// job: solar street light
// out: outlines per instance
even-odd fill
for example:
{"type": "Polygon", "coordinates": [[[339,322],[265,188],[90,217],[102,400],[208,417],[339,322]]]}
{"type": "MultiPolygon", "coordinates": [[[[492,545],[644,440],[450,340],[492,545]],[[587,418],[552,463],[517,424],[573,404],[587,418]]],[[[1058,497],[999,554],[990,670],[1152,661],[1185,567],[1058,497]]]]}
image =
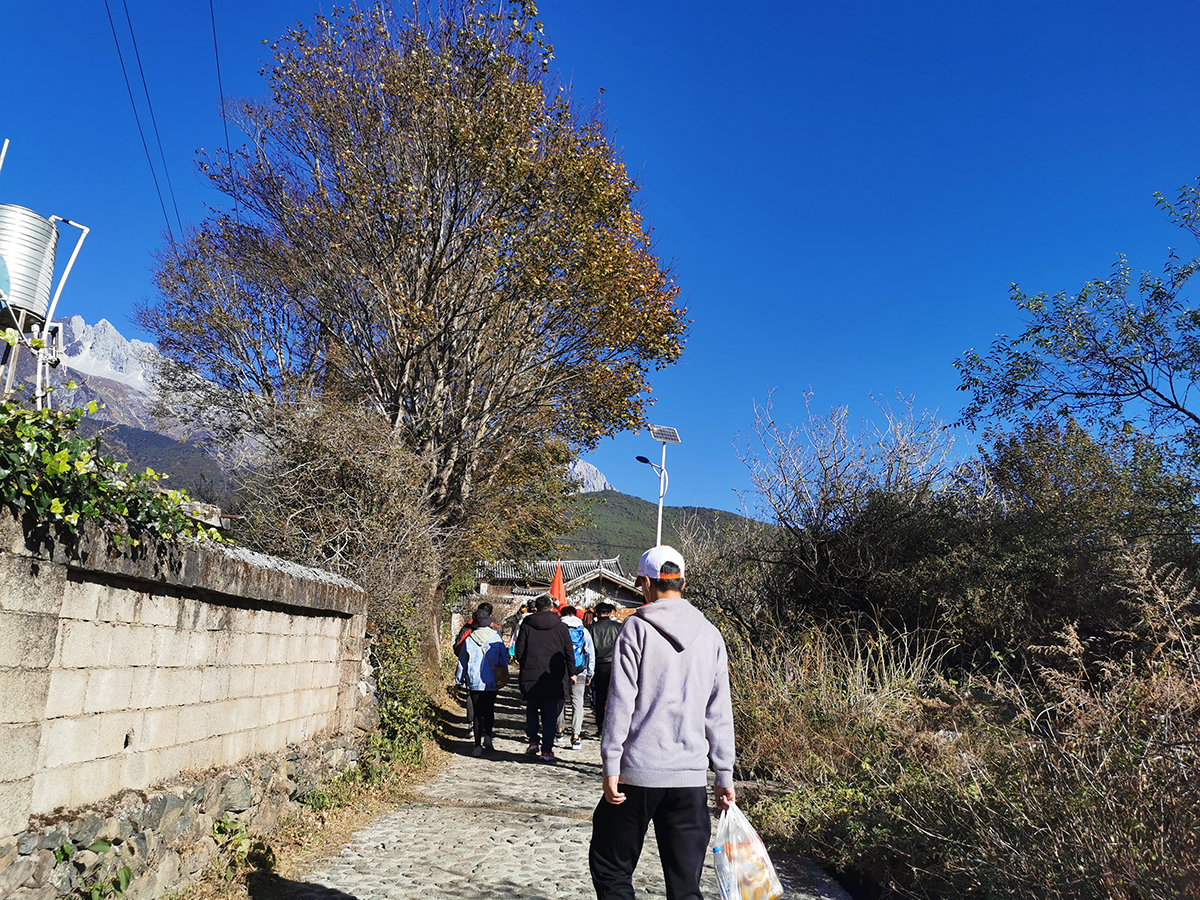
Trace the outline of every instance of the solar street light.
{"type": "Polygon", "coordinates": [[[662,442],[662,461],[661,466],[652,462],[646,457],[642,456],[635,457],[637,461],[648,465],[659,475],[660,483],[656,540],[656,546],[662,546],[662,529],[663,503],[668,484],[668,477],[665,465],[666,447],[668,443],[681,443],[677,430],[673,427],[656,425],[648,425],[649,431],[652,438],[662,442]]]}

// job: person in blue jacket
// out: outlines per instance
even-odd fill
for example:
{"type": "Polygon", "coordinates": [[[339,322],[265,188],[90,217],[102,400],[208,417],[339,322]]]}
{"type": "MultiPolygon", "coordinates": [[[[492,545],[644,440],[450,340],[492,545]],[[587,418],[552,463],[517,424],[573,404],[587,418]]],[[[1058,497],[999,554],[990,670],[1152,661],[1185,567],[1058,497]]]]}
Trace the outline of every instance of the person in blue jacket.
{"type": "Polygon", "coordinates": [[[474,710],[474,756],[481,756],[485,750],[492,751],[494,747],[495,698],[501,681],[507,683],[508,669],[508,650],[499,632],[492,625],[474,628],[460,643],[455,682],[464,686],[469,690],[474,710]]]}

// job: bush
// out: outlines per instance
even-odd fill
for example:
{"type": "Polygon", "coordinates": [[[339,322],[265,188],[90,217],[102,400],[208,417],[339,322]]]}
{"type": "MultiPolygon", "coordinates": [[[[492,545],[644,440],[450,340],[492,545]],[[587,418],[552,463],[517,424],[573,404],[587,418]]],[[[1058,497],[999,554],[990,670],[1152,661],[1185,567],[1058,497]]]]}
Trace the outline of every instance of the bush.
{"type": "Polygon", "coordinates": [[[85,413],[95,413],[98,407],[92,402],[86,410],[26,409],[10,398],[0,401],[0,500],[12,510],[30,516],[37,527],[57,526],[73,533],[82,522],[93,521],[103,525],[114,540],[137,544],[145,534],[171,539],[178,536],[222,540],[217,532],[194,520],[188,513],[189,496],[184,492],[161,489],[161,475],[149,469],[141,473],[129,472],[127,464],[116,462],[112,456],[100,456],[99,437],[87,439],[78,434],[78,425],[85,413]]]}
{"type": "Polygon", "coordinates": [[[432,733],[434,721],[429,697],[422,674],[419,643],[413,632],[398,628],[392,628],[376,634],[371,650],[371,659],[377,686],[377,702],[381,721],[378,738],[370,749],[369,757],[380,766],[395,762],[405,765],[420,765],[424,760],[424,742],[432,733]]]}
{"type": "Polygon", "coordinates": [[[805,853],[877,885],[885,896],[980,898],[1121,898],[1155,900],[1197,895],[1200,888],[1200,661],[1195,593],[1181,572],[1150,569],[1147,553],[1121,553],[1121,582],[1114,586],[1138,623],[1129,632],[1089,644],[1067,627],[1054,643],[1031,649],[1043,663],[1028,672],[1010,673],[997,661],[999,674],[955,684],[937,675],[938,653],[908,636],[883,632],[875,625],[847,632],[845,625],[802,624],[773,646],[729,641],[741,763],[750,774],[783,781],[782,790],[761,793],[753,810],[761,827],[805,853]],[[1127,650],[1118,660],[1108,654],[1120,642],[1127,650]]]}

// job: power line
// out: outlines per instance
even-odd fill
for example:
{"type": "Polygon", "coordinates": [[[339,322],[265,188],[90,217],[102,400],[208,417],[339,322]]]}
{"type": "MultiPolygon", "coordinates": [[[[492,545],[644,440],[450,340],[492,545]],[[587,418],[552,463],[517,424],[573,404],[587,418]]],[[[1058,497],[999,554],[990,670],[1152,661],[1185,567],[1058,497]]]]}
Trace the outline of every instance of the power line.
{"type": "Polygon", "coordinates": [[[166,157],[164,153],[148,88],[148,83],[144,74],[134,30],[128,8],[127,0],[122,0],[129,28],[140,77],[142,82],[151,120],[164,170],[165,179],[168,185],[168,191],[171,196],[177,222],[183,235],[184,231],[169,173],[166,157]]]}
{"type": "Polygon", "coordinates": [[[104,0],[121,67],[137,125],[160,204],[171,244],[175,248],[175,241],[166,209],[165,204],[146,139],[136,107],[136,104],[125,65],[108,0],[104,0]]]}
{"type": "MultiPolygon", "coordinates": [[[[215,16],[214,0],[209,0],[213,36],[214,54],[218,84],[220,106],[224,130],[227,155],[227,161],[232,172],[233,161],[231,153],[227,118],[225,104],[225,95],[222,81],[215,16]]],[[[235,211],[235,217],[240,220],[238,205],[238,199],[235,192],[233,196],[235,211]]]]}

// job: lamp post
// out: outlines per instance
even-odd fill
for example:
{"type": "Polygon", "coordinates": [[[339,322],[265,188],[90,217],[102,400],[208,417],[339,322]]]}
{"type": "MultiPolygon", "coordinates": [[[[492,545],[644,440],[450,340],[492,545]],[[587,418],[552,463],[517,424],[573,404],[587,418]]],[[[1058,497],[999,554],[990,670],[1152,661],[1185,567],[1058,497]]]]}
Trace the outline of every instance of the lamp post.
{"type": "Polygon", "coordinates": [[[656,538],[656,546],[662,546],[662,529],[663,503],[668,484],[668,475],[665,467],[666,447],[668,443],[681,443],[677,430],[668,426],[648,425],[651,437],[662,442],[662,465],[657,465],[644,456],[637,456],[636,460],[650,466],[659,475],[660,485],[658,505],[658,514],[656,538]]]}

